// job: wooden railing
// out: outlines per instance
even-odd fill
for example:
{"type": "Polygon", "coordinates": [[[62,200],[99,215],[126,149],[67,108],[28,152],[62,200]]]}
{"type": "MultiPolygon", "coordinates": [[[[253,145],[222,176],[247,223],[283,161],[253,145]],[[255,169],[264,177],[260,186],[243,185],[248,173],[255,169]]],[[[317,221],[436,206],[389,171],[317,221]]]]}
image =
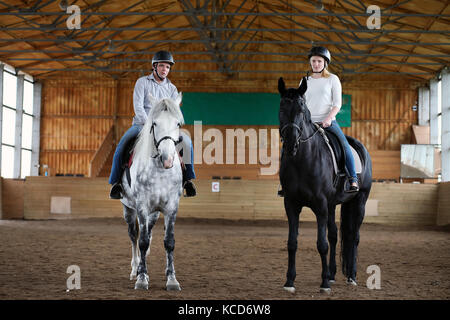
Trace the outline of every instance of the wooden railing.
{"type": "Polygon", "coordinates": [[[89,177],[97,177],[111,152],[114,144],[114,126],[111,127],[105,138],[96,152],[90,162],[89,169],[89,177]]]}

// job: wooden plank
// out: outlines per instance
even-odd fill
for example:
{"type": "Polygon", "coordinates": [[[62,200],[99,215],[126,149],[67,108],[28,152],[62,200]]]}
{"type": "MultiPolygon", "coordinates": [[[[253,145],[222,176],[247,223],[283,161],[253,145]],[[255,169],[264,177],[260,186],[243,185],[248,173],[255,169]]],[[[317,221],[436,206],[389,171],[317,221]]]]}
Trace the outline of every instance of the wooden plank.
{"type": "MultiPolygon", "coordinates": [[[[26,219],[44,219],[53,218],[58,219],[100,217],[122,217],[122,207],[120,202],[108,199],[109,186],[106,178],[30,177],[25,180],[24,215],[26,219]],[[52,196],[71,196],[71,214],[67,216],[50,214],[50,200],[52,196]]],[[[178,216],[183,217],[216,219],[277,220],[286,220],[282,198],[277,197],[278,181],[248,180],[220,180],[220,192],[216,193],[211,191],[211,184],[214,180],[196,180],[198,196],[193,198],[181,198],[178,216]]],[[[374,183],[372,189],[369,200],[377,201],[377,216],[367,216],[364,222],[394,225],[432,225],[436,223],[438,207],[439,184],[422,184],[374,183]]],[[[301,221],[315,221],[315,216],[309,208],[304,208],[301,214],[301,221]]],[[[444,211],[450,207],[450,202],[447,198],[449,186],[445,185],[441,190],[444,198],[441,205],[444,211]]],[[[339,205],[336,210],[336,220],[339,221],[340,211],[339,205]]]]}
{"type": "Polygon", "coordinates": [[[1,194],[2,199],[1,203],[2,207],[2,212],[1,219],[23,219],[24,215],[24,201],[23,203],[24,195],[24,180],[18,179],[7,179],[1,178],[2,181],[1,194]]]}
{"type": "Polygon", "coordinates": [[[440,183],[438,188],[439,188],[438,194],[439,194],[438,208],[437,211],[438,211],[437,215],[436,224],[440,226],[449,225],[450,223],[450,196],[449,198],[450,192],[450,182],[446,182],[444,183],[440,183]]]}

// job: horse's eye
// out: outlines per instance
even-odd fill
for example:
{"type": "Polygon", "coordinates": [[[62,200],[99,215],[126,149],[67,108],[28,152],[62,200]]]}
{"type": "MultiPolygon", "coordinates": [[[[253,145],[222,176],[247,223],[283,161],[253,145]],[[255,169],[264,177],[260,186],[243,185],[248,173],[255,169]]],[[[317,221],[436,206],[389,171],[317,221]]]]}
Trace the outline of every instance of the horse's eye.
{"type": "Polygon", "coordinates": [[[179,128],[181,126],[180,122],[178,122],[177,125],[179,128]]]}

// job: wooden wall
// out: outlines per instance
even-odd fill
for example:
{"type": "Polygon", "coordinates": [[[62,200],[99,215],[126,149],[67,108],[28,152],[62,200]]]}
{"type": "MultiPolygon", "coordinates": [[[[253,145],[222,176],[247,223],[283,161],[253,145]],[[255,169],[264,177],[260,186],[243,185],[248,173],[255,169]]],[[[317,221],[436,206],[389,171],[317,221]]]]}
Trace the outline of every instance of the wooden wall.
{"type": "MultiPolygon", "coordinates": [[[[109,188],[106,178],[28,177],[24,184],[23,212],[25,219],[62,219],[108,217],[122,218],[122,206],[119,201],[108,199],[109,188]],[[51,213],[51,205],[52,197],[69,198],[70,213],[51,213]]],[[[220,192],[215,193],[211,191],[212,180],[197,180],[198,195],[193,198],[181,198],[178,218],[194,218],[244,220],[286,220],[283,204],[283,199],[277,196],[278,181],[266,181],[220,180],[220,192]]],[[[431,226],[436,225],[438,206],[439,184],[420,184],[374,183],[366,208],[365,222],[395,226],[431,226]]],[[[301,215],[301,221],[315,221],[315,216],[309,208],[305,208],[301,215]]],[[[338,222],[340,209],[338,205],[336,218],[338,222]]]]}
{"type": "Polygon", "coordinates": [[[412,142],[412,125],[417,124],[417,112],[412,111],[412,107],[416,102],[417,98],[417,94],[416,90],[387,87],[381,88],[359,88],[349,85],[349,88],[343,87],[343,92],[352,96],[352,126],[348,128],[343,128],[344,133],[355,137],[364,143],[368,150],[400,150],[400,145],[406,143],[412,142]]]}
{"type": "Polygon", "coordinates": [[[444,183],[440,183],[439,186],[439,200],[438,207],[437,222],[436,220],[437,225],[441,226],[446,225],[450,225],[450,182],[446,182],[444,183]]]}
{"type": "Polygon", "coordinates": [[[9,179],[1,178],[0,181],[1,198],[0,202],[1,206],[0,219],[22,219],[24,216],[24,180],[18,179],[9,179]]]}
{"type": "MultiPolygon", "coordinates": [[[[48,79],[44,81],[41,126],[41,146],[40,161],[41,165],[46,164],[50,167],[50,175],[61,174],[81,174],[88,175],[89,162],[112,125],[116,125],[116,134],[119,139],[131,124],[133,113],[132,97],[135,80],[94,79],[48,79]]],[[[364,143],[370,151],[375,150],[399,152],[401,143],[411,143],[411,125],[417,123],[417,113],[411,110],[417,99],[416,89],[412,83],[358,82],[347,82],[343,81],[343,93],[352,95],[352,127],[343,129],[345,133],[355,137],[364,143]]],[[[177,78],[173,81],[178,87],[179,91],[232,92],[276,92],[277,88],[276,80],[246,81],[241,78],[238,83],[220,76],[212,81],[177,78]]],[[[392,163],[393,167],[380,170],[374,165],[374,172],[389,171],[388,176],[378,175],[379,179],[398,179],[397,163],[392,163]]],[[[389,163],[393,153],[378,153],[381,162],[389,163]]],[[[225,173],[220,175],[233,175],[235,167],[225,165],[225,173]]],[[[298,85],[297,79],[288,81],[287,86],[298,85]]],[[[205,175],[200,174],[199,177],[210,177],[209,173],[205,175]]],[[[244,169],[252,171],[251,165],[244,169]]],[[[193,130],[187,126],[187,130],[193,130]]],[[[205,125],[204,130],[209,129],[205,125]]]]}
{"type": "Polygon", "coordinates": [[[88,174],[88,165],[92,157],[113,124],[116,111],[115,97],[117,89],[114,82],[108,81],[52,80],[46,80],[43,85],[41,121],[40,162],[42,171],[42,165],[47,164],[50,169],[50,175],[61,174],[88,174]]]}

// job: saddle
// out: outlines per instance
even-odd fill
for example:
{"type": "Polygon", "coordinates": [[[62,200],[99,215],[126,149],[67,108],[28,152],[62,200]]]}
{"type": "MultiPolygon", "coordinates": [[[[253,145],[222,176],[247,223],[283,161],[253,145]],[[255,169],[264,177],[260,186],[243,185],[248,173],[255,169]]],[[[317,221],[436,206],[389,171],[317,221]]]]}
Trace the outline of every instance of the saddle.
{"type": "MultiPolygon", "coordinates": [[[[329,131],[325,130],[317,124],[315,124],[325,141],[330,151],[331,156],[333,161],[334,171],[334,183],[336,186],[340,179],[350,176],[346,167],[346,159],[345,150],[344,146],[335,134],[329,131]]],[[[359,179],[362,171],[362,166],[360,158],[356,150],[350,145],[351,150],[354,158],[355,166],[355,171],[359,179]]]]}
{"type": "Polygon", "coordinates": [[[121,160],[122,158],[122,163],[120,163],[121,172],[120,176],[122,176],[123,172],[125,172],[127,176],[128,183],[131,187],[131,178],[129,169],[130,169],[132,163],[134,152],[133,154],[133,150],[137,137],[134,137],[125,145],[122,151],[121,160]]]}

